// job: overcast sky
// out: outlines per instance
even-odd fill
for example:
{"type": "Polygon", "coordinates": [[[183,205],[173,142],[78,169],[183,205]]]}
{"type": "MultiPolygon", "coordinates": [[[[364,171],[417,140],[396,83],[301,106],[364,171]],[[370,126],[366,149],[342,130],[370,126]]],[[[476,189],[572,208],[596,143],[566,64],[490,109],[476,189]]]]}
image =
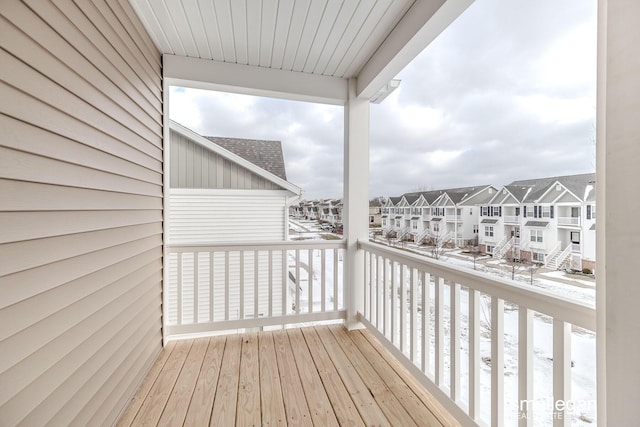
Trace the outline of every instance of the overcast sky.
{"type": "MultiPolygon", "coordinates": [[[[394,196],[411,191],[488,184],[499,186],[520,179],[590,172],[595,171],[596,0],[477,0],[458,19],[397,76],[402,82],[399,88],[381,104],[371,106],[370,196],[394,196]]],[[[339,107],[179,88],[171,90],[170,117],[202,135],[277,140],[282,140],[288,180],[304,189],[305,199],[342,197],[342,171],[343,109],[339,107]]]]}

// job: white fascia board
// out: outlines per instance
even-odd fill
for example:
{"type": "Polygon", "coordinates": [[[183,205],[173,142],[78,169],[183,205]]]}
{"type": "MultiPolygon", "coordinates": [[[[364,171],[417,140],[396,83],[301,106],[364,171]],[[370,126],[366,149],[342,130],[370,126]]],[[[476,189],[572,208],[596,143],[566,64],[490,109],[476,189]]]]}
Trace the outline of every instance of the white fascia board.
{"type": "Polygon", "coordinates": [[[468,7],[472,4],[474,0],[436,0],[432,1],[416,1],[365,65],[357,76],[357,88],[356,95],[361,98],[371,99],[385,85],[390,81],[421,52],[468,7]]]}
{"type": "MultiPolygon", "coordinates": [[[[565,190],[561,192],[561,195],[568,193],[574,197],[579,201],[582,202],[582,198],[577,196],[559,181],[555,181],[539,198],[535,201],[536,203],[543,199],[548,193],[558,185],[559,185],[565,190]]],[[[552,203],[554,203],[557,199],[556,197],[552,203]]]]}
{"type": "Polygon", "coordinates": [[[297,197],[297,195],[292,196],[290,191],[286,190],[275,190],[253,189],[207,189],[195,188],[191,189],[177,188],[171,188],[168,193],[170,195],[212,195],[245,197],[249,195],[258,196],[287,197],[297,197]]]}
{"type": "Polygon", "coordinates": [[[170,129],[182,135],[209,150],[214,152],[227,159],[239,165],[289,191],[295,195],[302,195],[302,189],[287,181],[258,166],[222,147],[170,119],[169,124],[170,129]]]}
{"type": "Polygon", "coordinates": [[[347,99],[348,80],[342,78],[239,64],[164,54],[163,59],[163,76],[171,85],[276,98],[344,106],[347,99]]]}
{"type": "MultiPolygon", "coordinates": [[[[494,200],[496,196],[501,193],[497,190],[498,189],[491,185],[487,185],[487,186],[463,198],[458,204],[459,205],[465,205],[468,200],[470,200],[475,197],[480,195],[480,194],[489,190],[490,189],[494,190],[496,194],[489,199],[490,201],[494,200]]],[[[501,205],[503,200],[504,202],[504,197],[500,203],[501,205]]]]}

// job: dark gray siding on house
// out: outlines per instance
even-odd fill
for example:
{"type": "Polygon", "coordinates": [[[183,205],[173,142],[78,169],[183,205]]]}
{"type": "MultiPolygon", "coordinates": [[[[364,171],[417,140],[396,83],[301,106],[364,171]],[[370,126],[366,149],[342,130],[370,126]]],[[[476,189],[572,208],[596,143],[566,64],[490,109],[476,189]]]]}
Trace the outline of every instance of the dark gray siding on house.
{"type": "Polygon", "coordinates": [[[282,189],[278,185],[225,158],[210,150],[192,141],[188,138],[172,130],[170,137],[171,141],[170,154],[171,159],[170,164],[170,187],[190,189],[194,188],[205,189],[282,189]]]}
{"type": "Polygon", "coordinates": [[[90,1],[1,0],[0,9],[0,303],[0,425],[112,425],[161,348],[162,234],[162,104],[160,56],[126,0],[90,1]]]}

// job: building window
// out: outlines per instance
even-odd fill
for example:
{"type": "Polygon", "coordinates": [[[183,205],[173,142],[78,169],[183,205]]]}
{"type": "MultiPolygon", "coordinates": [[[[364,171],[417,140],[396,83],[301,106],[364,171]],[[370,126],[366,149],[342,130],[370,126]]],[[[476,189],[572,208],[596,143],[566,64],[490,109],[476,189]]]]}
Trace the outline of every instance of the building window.
{"type": "Polygon", "coordinates": [[[543,230],[533,229],[531,231],[530,238],[531,242],[535,242],[542,243],[543,241],[543,230]]]}
{"type": "Polygon", "coordinates": [[[592,219],[596,219],[596,205],[594,204],[595,205],[591,205],[591,217],[592,219]]]}
{"type": "Polygon", "coordinates": [[[551,214],[550,213],[550,206],[541,206],[541,217],[546,218],[550,218],[551,214]]]}
{"type": "Polygon", "coordinates": [[[532,261],[537,262],[544,262],[544,253],[538,252],[532,252],[532,261]]]}
{"type": "Polygon", "coordinates": [[[457,208],[456,213],[456,214],[459,218],[462,214],[462,210],[461,208],[457,208]]]}
{"type": "Polygon", "coordinates": [[[534,206],[525,206],[525,216],[528,217],[534,217],[534,206]]]}
{"type": "Polygon", "coordinates": [[[494,235],[494,227],[492,226],[485,226],[485,230],[484,233],[486,237],[493,237],[494,235]]]}
{"type": "Polygon", "coordinates": [[[439,232],[439,226],[437,223],[433,225],[433,230],[435,233],[439,232]]]}
{"type": "Polygon", "coordinates": [[[570,239],[572,243],[580,243],[580,232],[571,232],[570,235],[570,239]]]}
{"type": "Polygon", "coordinates": [[[474,225],[473,226],[473,232],[474,234],[478,234],[479,228],[480,227],[476,224],[474,225]]]}
{"type": "Polygon", "coordinates": [[[487,253],[493,254],[495,247],[490,245],[487,245],[486,248],[487,253]]]}
{"type": "Polygon", "coordinates": [[[414,220],[413,222],[412,220],[412,228],[413,230],[417,230],[418,226],[418,222],[414,220]]]}
{"type": "Polygon", "coordinates": [[[372,223],[374,222],[374,216],[370,215],[369,218],[369,222],[372,223]]]}
{"type": "Polygon", "coordinates": [[[488,206],[483,206],[481,209],[481,216],[488,216],[488,206]]]}
{"type": "Polygon", "coordinates": [[[386,227],[387,225],[387,219],[383,219],[382,222],[383,227],[386,227]]]}

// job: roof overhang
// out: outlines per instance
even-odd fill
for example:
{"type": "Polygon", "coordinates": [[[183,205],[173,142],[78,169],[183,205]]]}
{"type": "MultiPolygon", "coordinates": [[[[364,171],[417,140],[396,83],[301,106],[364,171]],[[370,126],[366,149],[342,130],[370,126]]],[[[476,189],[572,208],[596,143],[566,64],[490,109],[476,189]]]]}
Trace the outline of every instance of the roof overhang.
{"type": "Polygon", "coordinates": [[[356,96],[380,102],[396,86],[395,76],[471,4],[473,0],[374,0],[364,2],[348,2],[312,0],[306,2],[289,0],[240,2],[233,0],[178,2],[174,0],[129,0],[153,42],[163,56],[163,73],[167,84],[331,104],[345,104],[348,94],[348,80],[356,79],[356,96]]]}

